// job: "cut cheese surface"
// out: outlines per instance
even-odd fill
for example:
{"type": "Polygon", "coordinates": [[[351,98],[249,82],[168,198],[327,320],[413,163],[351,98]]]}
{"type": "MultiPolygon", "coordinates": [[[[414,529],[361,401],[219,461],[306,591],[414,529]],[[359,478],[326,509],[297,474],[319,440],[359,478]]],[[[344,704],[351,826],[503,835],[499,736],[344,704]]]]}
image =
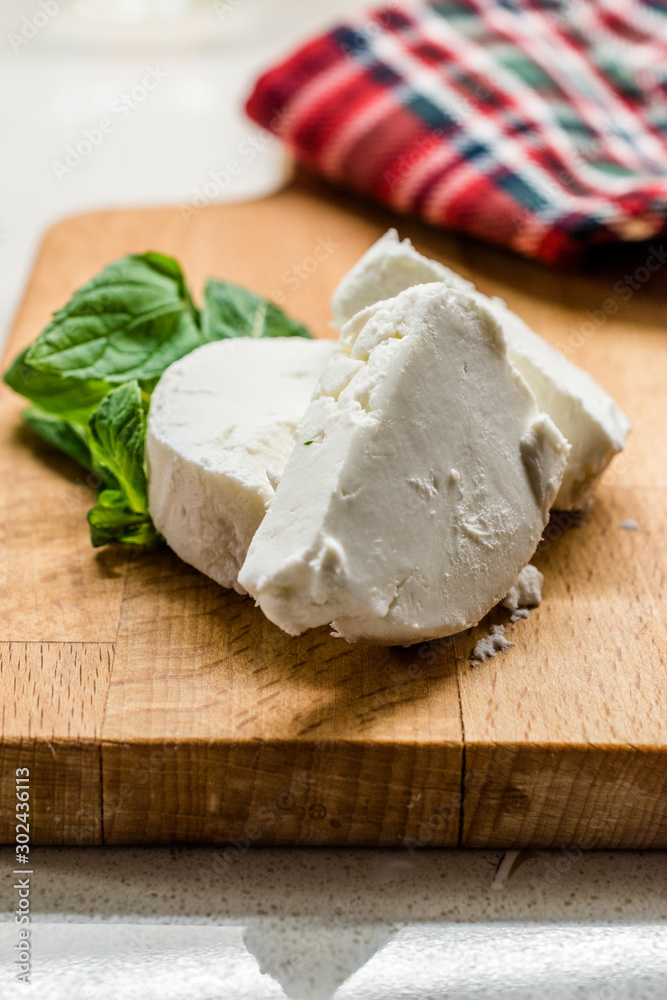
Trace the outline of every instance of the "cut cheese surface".
{"type": "Polygon", "coordinates": [[[147,433],[149,510],[157,528],[178,556],[221,584],[244,593],[237,581],[238,572],[291,452],[294,431],[305,410],[320,375],[335,348],[334,341],[293,338],[234,338],[205,345],[168,367],[152,396],[147,433]]]}
{"type": "Polygon", "coordinates": [[[499,298],[490,298],[477,291],[474,285],[445,266],[418,253],[408,240],[401,241],[392,229],[376,242],[341,281],[332,298],[332,310],[335,322],[339,329],[358,311],[378,301],[392,297],[407,288],[422,282],[442,281],[451,288],[467,290],[485,304],[500,324],[506,337],[509,356],[534,392],[539,407],[550,416],[572,446],[565,475],[554,505],[559,509],[574,509],[583,505],[587,496],[615,454],[623,449],[629,429],[629,422],[608,393],[598,385],[590,375],[572,363],[536,333],[499,298]]]}
{"type": "Polygon", "coordinates": [[[252,594],[268,618],[292,635],[329,622],[346,639],[405,645],[458,632],[478,622],[491,607],[504,598],[536,548],[565,469],[568,445],[549,417],[539,411],[531,391],[508,358],[503,333],[490,312],[477,299],[439,284],[419,285],[361,312],[344,329],[339,352],[332,356],[297,431],[295,445],[266,516],[253,539],[238,582],[252,594]]]}

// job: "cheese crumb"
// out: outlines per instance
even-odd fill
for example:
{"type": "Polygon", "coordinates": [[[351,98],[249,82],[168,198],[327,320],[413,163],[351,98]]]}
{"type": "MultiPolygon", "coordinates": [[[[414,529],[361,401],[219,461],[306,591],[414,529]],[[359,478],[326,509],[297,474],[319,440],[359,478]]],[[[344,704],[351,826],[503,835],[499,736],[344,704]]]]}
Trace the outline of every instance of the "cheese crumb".
{"type": "Polygon", "coordinates": [[[481,662],[502,652],[515,645],[505,637],[505,630],[503,625],[492,625],[488,634],[478,641],[471,654],[471,660],[481,662]]]}
{"type": "MultiPolygon", "coordinates": [[[[515,583],[510,589],[502,603],[504,607],[515,613],[519,609],[538,605],[541,601],[544,576],[537,568],[529,564],[520,573],[515,583]]],[[[527,617],[526,613],[517,617],[527,617]]]]}
{"type": "Polygon", "coordinates": [[[635,531],[639,530],[639,524],[637,521],[630,519],[625,519],[620,523],[619,527],[624,530],[635,531]]]}

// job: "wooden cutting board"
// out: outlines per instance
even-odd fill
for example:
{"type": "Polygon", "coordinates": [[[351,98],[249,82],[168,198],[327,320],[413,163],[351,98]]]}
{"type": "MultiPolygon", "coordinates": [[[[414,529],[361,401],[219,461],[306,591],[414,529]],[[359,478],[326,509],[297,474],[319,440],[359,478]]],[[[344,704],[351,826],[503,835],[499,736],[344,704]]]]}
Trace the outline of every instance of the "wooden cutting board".
{"type": "MultiPolygon", "coordinates": [[[[667,273],[648,243],[608,253],[587,270],[568,275],[400,218],[398,227],[423,251],[458,269],[488,293],[500,294],[533,326],[597,378],[628,413],[634,428],[627,451],[611,468],[592,514],[552,522],[536,561],[546,576],[544,603],[508,632],[515,646],[506,653],[473,668],[469,652],[491,622],[508,620],[499,610],[477,628],[449,640],[409,649],[356,647],[330,637],[324,628],[295,639],[282,634],[246,599],[220,588],[164,550],[150,555],[124,547],[90,548],[85,514],[94,497],[86,473],[37,439],[20,424],[21,401],[3,387],[0,422],[2,631],[0,635],[2,699],[0,840],[15,840],[15,768],[30,768],[33,843],[227,843],[220,862],[232,861],[251,844],[323,845],[667,847],[667,273]],[[626,518],[638,522],[637,531],[619,527],[626,518]]],[[[112,259],[151,249],[178,256],[197,294],[208,275],[223,276],[275,297],[321,336],[328,336],[329,299],[336,282],[377,236],[398,219],[302,177],[267,200],[190,209],[99,212],[66,220],[47,233],[15,325],[5,362],[37,335],[53,310],[112,259]]]]}

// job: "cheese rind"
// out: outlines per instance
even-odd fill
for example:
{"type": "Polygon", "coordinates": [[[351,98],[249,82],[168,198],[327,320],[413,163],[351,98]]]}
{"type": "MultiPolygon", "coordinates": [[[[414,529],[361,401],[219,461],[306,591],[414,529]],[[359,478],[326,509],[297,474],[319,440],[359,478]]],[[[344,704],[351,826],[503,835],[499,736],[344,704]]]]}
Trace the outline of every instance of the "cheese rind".
{"type": "Polygon", "coordinates": [[[533,391],[540,409],[547,413],[572,445],[564,478],[554,505],[558,509],[575,509],[581,507],[612,458],[623,449],[630,427],[628,420],[608,393],[600,387],[590,375],[572,363],[536,333],[499,298],[489,298],[478,291],[473,284],[443,265],[418,253],[408,240],[399,241],[395,230],[391,230],[376,242],[341,281],[331,298],[334,321],[339,330],[357,311],[421,282],[441,281],[453,288],[467,290],[485,304],[500,324],[507,340],[508,354],[533,391]]]}
{"type": "Polygon", "coordinates": [[[505,596],[537,546],[565,468],[568,446],[549,418],[539,412],[530,389],[508,359],[502,330],[486,308],[469,296],[434,283],[412,288],[355,316],[342,333],[341,350],[328,365],[297,431],[295,446],[266,517],[254,538],[238,579],[270,619],[292,635],[329,622],[346,639],[405,645],[458,632],[472,625],[505,596]]]}
{"type": "Polygon", "coordinates": [[[260,523],[293,447],[293,435],[319,377],[336,346],[332,341],[312,341],[301,338],[235,338],[207,344],[171,365],[162,376],[152,396],[147,429],[147,451],[149,510],[155,525],[178,556],[224,586],[245,594],[237,579],[251,539],[260,523]]]}

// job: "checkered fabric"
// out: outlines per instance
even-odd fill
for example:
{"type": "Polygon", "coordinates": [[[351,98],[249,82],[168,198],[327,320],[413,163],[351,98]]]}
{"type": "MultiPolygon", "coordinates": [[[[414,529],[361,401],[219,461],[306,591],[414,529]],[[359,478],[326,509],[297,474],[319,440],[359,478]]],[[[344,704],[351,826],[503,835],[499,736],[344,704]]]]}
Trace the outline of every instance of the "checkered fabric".
{"type": "Polygon", "coordinates": [[[283,139],[303,161],[332,180],[378,198],[400,212],[417,214],[431,223],[456,229],[553,263],[571,263],[589,246],[613,241],[646,239],[667,233],[667,0],[455,0],[416,5],[393,5],[366,13],[311,41],[259,79],[246,107],[251,118],[283,139]]]}

